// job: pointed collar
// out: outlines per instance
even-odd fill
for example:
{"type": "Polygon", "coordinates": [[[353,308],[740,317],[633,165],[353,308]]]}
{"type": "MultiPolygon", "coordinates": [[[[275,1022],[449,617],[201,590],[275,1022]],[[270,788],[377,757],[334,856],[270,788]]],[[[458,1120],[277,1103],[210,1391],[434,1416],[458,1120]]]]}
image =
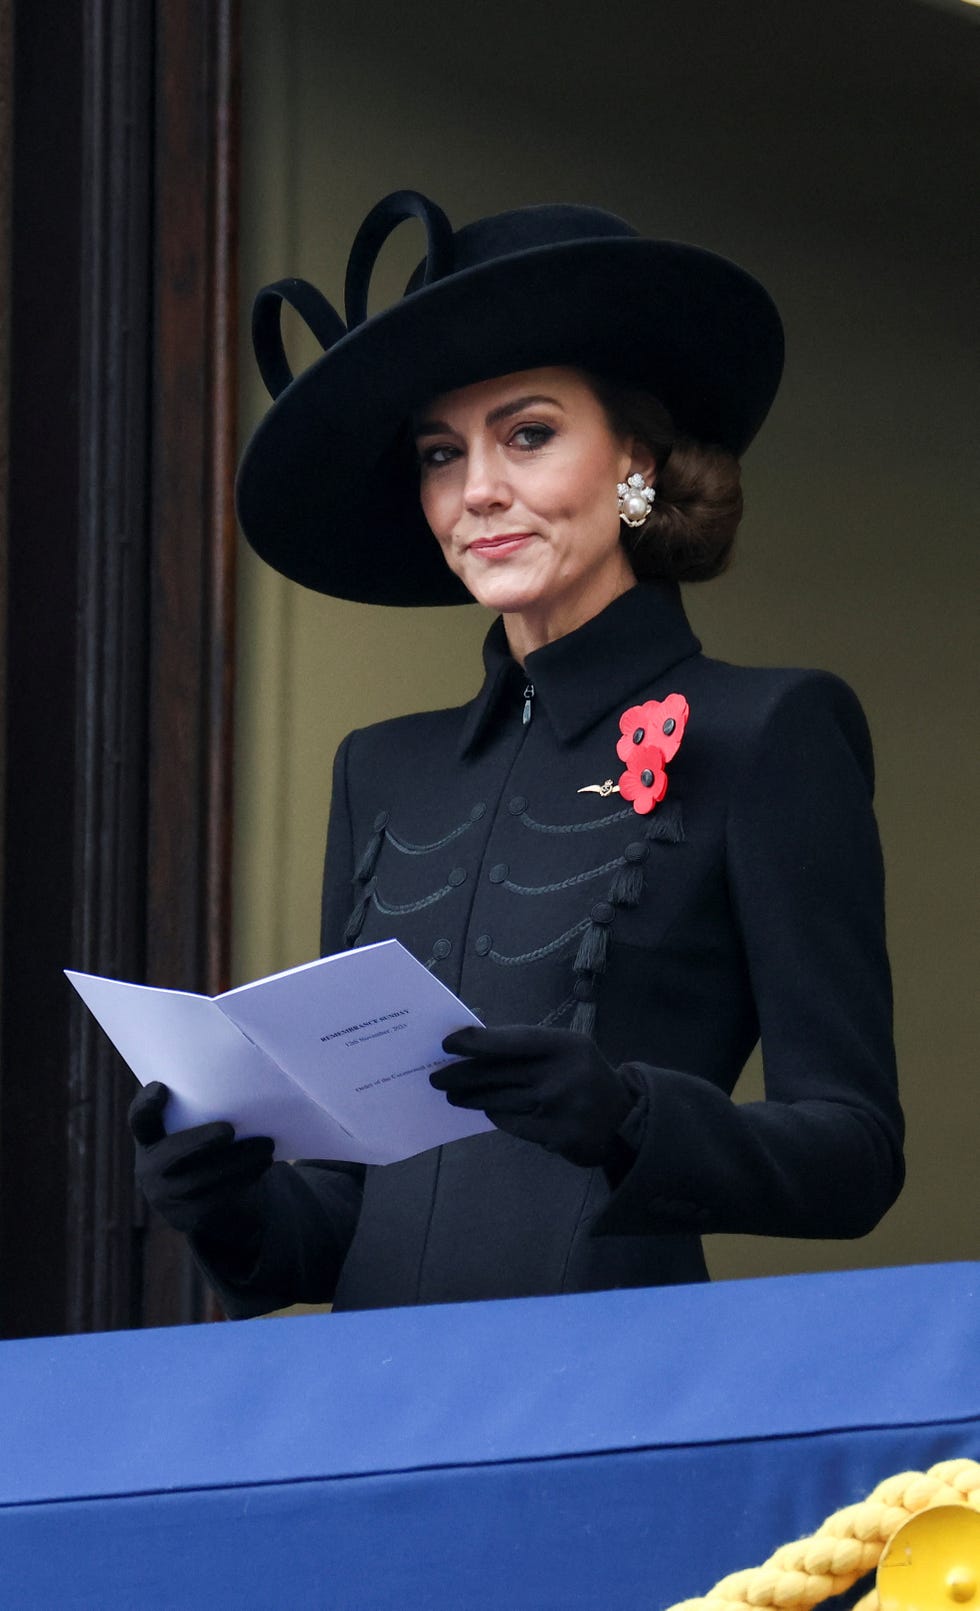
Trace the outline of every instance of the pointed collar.
{"type": "Polygon", "coordinates": [[[496,620],[488,633],[483,650],[486,678],[480,691],[468,708],[458,747],[461,756],[478,745],[503,700],[515,698],[526,683],[534,684],[535,704],[541,704],[560,743],[568,744],[590,729],[616,705],[624,703],[676,663],[698,652],[701,647],[687,620],[676,583],[639,583],[578,629],[530,654],[523,670],[509,653],[502,617],[496,620]]]}

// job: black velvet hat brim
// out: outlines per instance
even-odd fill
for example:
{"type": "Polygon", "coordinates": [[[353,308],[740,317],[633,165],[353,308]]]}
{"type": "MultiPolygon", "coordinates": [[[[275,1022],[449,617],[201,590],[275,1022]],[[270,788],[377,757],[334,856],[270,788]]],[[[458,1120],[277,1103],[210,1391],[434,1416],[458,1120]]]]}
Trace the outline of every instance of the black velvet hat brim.
{"type": "Polygon", "coordinates": [[[407,426],[412,412],[446,391],[495,376],[548,365],[574,366],[640,386],[664,402],[679,433],[741,455],[765,418],[779,383],[783,358],[782,327],[765,288],[735,264],[697,247],[634,238],[612,238],[542,246],[460,271],[412,294],[343,337],[282,392],[246,447],[235,492],[241,525],[255,550],[279,571],[310,588],[346,599],[399,606],[465,603],[471,597],[447,567],[420,510],[417,460],[407,426]]]}

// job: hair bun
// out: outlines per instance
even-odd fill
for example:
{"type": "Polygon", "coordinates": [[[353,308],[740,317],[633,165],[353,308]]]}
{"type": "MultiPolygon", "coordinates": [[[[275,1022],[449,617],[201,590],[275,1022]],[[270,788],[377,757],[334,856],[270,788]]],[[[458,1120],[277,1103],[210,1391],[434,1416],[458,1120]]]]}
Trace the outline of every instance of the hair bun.
{"type": "Polygon", "coordinates": [[[710,580],[728,566],[743,507],[739,461],[726,450],[706,446],[678,437],[657,474],[657,500],[629,555],[639,580],[666,579],[689,582],[710,580]]]}

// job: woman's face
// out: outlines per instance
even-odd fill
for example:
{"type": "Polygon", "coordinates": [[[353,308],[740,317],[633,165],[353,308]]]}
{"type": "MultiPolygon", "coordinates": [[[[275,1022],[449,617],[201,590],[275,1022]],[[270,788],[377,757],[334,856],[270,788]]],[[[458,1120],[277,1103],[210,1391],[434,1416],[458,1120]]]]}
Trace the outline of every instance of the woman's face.
{"type": "Polygon", "coordinates": [[[449,566],[479,602],[508,616],[508,636],[525,651],[564,634],[593,616],[636,582],[620,540],[616,485],[637,469],[652,478],[653,459],[613,433],[602,407],[585,378],[572,368],[533,369],[470,385],[435,398],[412,422],[421,466],[421,505],[449,566]]]}

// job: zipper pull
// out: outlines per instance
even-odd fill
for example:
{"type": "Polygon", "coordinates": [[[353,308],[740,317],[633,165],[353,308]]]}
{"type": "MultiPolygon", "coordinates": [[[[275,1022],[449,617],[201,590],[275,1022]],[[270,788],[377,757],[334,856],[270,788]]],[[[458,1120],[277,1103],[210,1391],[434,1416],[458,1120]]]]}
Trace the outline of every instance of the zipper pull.
{"type": "Polygon", "coordinates": [[[524,687],[524,701],[522,722],[525,726],[529,724],[531,720],[532,710],[532,702],[534,695],[534,688],[533,684],[529,683],[524,687]]]}

